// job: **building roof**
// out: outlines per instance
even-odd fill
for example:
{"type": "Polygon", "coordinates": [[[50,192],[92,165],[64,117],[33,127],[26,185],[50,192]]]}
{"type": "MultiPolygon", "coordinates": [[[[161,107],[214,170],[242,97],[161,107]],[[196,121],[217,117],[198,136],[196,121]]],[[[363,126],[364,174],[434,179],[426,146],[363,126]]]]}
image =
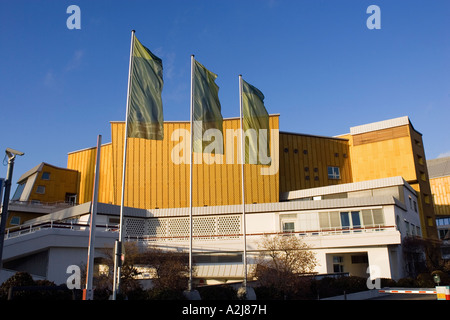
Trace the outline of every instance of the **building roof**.
{"type": "Polygon", "coordinates": [[[403,185],[408,188],[411,193],[416,194],[416,191],[400,176],[396,176],[398,177],[393,177],[357,182],[342,184],[321,187],[297,190],[293,191],[285,192],[280,194],[280,201],[287,201],[305,198],[310,197],[320,196],[366,190],[382,188],[393,186],[403,185]]]}
{"type": "Polygon", "coordinates": [[[19,178],[17,183],[19,183],[19,184],[32,175],[38,172],[41,172],[44,166],[47,166],[62,170],[71,171],[77,171],[75,170],[69,169],[55,166],[44,162],[41,162],[41,163],[26,172],[19,178]]]}
{"type": "Polygon", "coordinates": [[[428,170],[429,178],[435,178],[439,177],[450,176],[450,157],[443,157],[445,158],[440,158],[429,160],[427,160],[427,166],[428,170]]]}
{"type": "Polygon", "coordinates": [[[350,133],[353,135],[360,134],[368,132],[381,130],[410,124],[410,121],[408,116],[405,116],[397,118],[376,122],[358,126],[352,127],[350,129],[350,133]]]}

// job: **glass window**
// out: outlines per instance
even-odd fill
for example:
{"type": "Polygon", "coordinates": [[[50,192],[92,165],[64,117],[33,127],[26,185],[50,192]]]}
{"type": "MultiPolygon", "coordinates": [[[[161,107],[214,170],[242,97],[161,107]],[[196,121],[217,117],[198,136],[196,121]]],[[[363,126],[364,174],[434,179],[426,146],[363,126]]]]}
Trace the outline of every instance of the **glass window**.
{"type": "Polygon", "coordinates": [[[329,218],[328,213],[329,212],[319,212],[319,218],[320,228],[324,229],[325,228],[329,228],[330,226],[329,218]]]}
{"type": "Polygon", "coordinates": [[[344,272],[343,259],[343,257],[341,256],[333,256],[333,272],[337,273],[344,272]]]}
{"type": "Polygon", "coordinates": [[[368,227],[373,226],[372,210],[362,210],[362,215],[364,226],[368,227]]]}
{"type": "Polygon", "coordinates": [[[11,200],[20,200],[20,198],[22,194],[26,184],[25,182],[23,183],[18,185],[18,186],[14,194],[14,195],[11,200]]]}
{"type": "Polygon", "coordinates": [[[374,224],[378,226],[380,225],[384,225],[384,217],[382,209],[373,209],[372,211],[374,224]]]}
{"type": "Polygon", "coordinates": [[[344,229],[348,229],[350,226],[349,213],[347,212],[340,212],[341,224],[342,228],[344,229]]]}
{"type": "Polygon", "coordinates": [[[294,232],[295,230],[295,223],[293,222],[283,222],[283,232],[294,232]]]}
{"type": "Polygon", "coordinates": [[[45,186],[37,186],[36,193],[41,194],[45,194],[45,186]]]}
{"type": "Polygon", "coordinates": [[[352,224],[354,228],[360,228],[361,226],[360,217],[360,215],[359,211],[353,211],[351,212],[352,224]]]}
{"type": "Polygon", "coordinates": [[[44,180],[50,180],[50,173],[48,172],[43,172],[42,175],[41,179],[44,180]]]}
{"type": "Polygon", "coordinates": [[[10,225],[20,225],[20,220],[21,220],[19,216],[13,216],[12,218],[11,216],[10,225]]]}
{"type": "Polygon", "coordinates": [[[340,228],[341,226],[340,217],[339,212],[335,211],[337,212],[330,212],[330,217],[331,227],[334,228],[340,228]]]}
{"type": "Polygon", "coordinates": [[[328,178],[331,179],[340,179],[340,171],[339,167],[336,167],[328,166],[328,178]]]}

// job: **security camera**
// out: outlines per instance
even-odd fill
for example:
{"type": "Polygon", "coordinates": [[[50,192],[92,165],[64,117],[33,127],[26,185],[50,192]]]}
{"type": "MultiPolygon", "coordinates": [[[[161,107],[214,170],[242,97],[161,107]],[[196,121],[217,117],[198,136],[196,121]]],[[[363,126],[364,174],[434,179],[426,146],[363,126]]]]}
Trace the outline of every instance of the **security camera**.
{"type": "Polygon", "coordinates": [[[6,151],[5,151],[9,158],[12,158],[16,156],[16,155],[23,156],[24,154],[25,153],[9,148],[7,148],[6,151]]]}

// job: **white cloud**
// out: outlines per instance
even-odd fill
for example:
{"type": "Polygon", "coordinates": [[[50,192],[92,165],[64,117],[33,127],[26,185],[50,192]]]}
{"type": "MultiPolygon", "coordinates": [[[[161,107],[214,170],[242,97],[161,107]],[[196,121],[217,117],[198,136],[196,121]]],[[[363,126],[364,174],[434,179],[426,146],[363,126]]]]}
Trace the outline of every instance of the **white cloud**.
{"type": "Polygon", "coordinates": [[[50,87],[54,86],[55,82],[55,76],[53,71],[51,70],[50,70],[45,74],[43,82],[46,87],[50,87]]]}
{"type": "Polygon", "coordinates": [[[77,68],[81,65],[82,59],[85,53],[84,50],[76,50],[73,55],[72,57],[66,66],[65,71],[69,71],[73,70],[77,68]]]}
{"type": "Polygon", "coordinates": [[[436,157],[439,158],[450,157],[450,151],[446,151],[448,152],[441,153],[436,157]]]}

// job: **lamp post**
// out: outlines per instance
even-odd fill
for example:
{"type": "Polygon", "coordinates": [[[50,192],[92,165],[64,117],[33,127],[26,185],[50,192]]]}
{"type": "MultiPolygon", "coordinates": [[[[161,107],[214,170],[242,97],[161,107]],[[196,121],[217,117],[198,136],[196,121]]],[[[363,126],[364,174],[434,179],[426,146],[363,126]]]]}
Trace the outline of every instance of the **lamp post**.
{"type": "Polygon", "coordinates": [[[3,206],[0,221],[0,271],[3,265],[2,261],[3,257],[3,249],[5,233],[6,222],[8,214],[8,209],[12,179],[14,163],[15,158],[17,155],[21,156],[25,153],[9,148],[7,148],[5,152],[8,157],[8,167],[7,174],[5,182],[5,189],[4,193],[3,206]]]}

